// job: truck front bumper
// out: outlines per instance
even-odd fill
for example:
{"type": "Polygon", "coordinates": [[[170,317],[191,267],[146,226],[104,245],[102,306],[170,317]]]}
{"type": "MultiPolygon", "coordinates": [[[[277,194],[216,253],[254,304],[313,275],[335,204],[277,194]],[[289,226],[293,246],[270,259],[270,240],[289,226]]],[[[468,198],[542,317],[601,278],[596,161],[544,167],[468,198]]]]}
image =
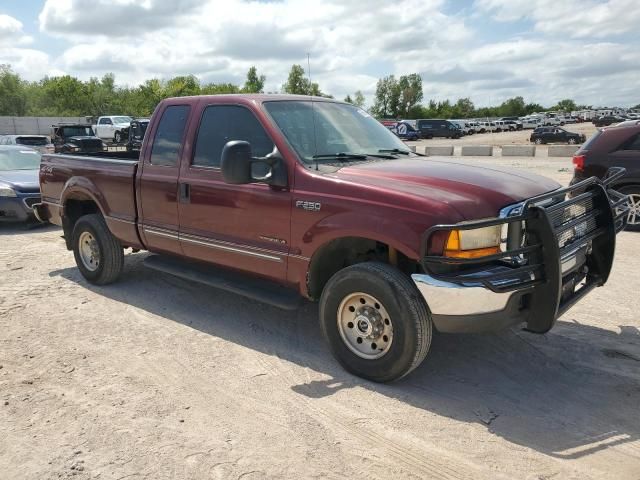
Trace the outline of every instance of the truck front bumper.
{"type": "Polygon", "coordinates": [[[457,229],[470,229],[518,222],[524,229],[523,241],[515,248],[506,248],[498,254],[472,259],[455,259],[424,252],[422,263],[424,273],[411,275],[413,280],[429,307],[435,327],[441,332],[462,333],[495,331],[526,322],[528,330],[540,333],[548,331],[559,317],[593,289],[604,284],[607,280],[613,263],[616,234],[624,228],[627,208],[627,198],[607,187],[625,172],[619,168],[602,182],[594,177],[566,188],[530,199],[506,209],[500,218],[453,225],[438,225],[425,233],[425,246],[431,235],[457,229]]]}
{"type": "Polygon", "coordinates": [[[0,222],[23,222],[33,220],[34,216],[31,207],[36,203],[40,201],[40,196],[36,193],[17,193],[17,197],[0,197],[0,222]]]}

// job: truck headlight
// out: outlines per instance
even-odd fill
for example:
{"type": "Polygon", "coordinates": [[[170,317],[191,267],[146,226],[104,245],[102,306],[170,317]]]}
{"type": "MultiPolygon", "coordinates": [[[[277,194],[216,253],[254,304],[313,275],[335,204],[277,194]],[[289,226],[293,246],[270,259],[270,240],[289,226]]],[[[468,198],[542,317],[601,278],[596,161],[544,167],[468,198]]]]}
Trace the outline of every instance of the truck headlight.
{"type": "Polygon", "coordinates": [[[486,227],[462,230],[452,230],[449,235],[445,244],[444,256],[454,258],[475,258],[497,254],[501,252],[500,248],[503,225],[495,225],[486,227]]]}
{"type": "Polygon", "coordinates": [[[6,185],[0,185],[0,197],[16,197],[17,195],[15,191],[13,189],[6,185]]]}

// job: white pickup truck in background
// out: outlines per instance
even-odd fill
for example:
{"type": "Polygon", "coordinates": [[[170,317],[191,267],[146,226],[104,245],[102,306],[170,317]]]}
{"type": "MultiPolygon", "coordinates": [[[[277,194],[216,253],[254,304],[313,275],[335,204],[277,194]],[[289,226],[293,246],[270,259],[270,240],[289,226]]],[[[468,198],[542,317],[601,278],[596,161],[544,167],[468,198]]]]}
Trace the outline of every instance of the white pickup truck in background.
{"type": "Polygon", "coordinates": [[[96,125],[93,125],[93,129],[97,137],[101,138],[103,140],[110,140],[117,144],[121,143],[125,138],[122,132],[129,128],[132,117],[126,116],[99,116],[96,125]]]}

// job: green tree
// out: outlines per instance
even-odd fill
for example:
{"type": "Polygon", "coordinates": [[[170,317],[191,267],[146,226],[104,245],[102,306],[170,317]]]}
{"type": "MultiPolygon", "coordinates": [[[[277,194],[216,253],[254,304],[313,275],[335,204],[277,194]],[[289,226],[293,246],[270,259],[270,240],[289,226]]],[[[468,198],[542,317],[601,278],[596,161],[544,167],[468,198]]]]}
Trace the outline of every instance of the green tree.
{"type": "Polygon", "coordinates": [[[345,96],[344,102],[348,103],[353,104],[353,100],[349,94],[347,94],[346,98],[345,96]]]}
{"type": "Polygon", "coordinates": [[[409,118],[409,112],[411,112],[417,104],[422,101],[423,97],[422,79],[418,73],[408,75],[404,75],[400,77],[397,84],[398,106],[396,115],[405,118],[409,118]]]}
{"type": "Polygon", "coordinates": [[[356,106],[360,108],[364,108],[365,104],[365,98],[361,91],[357,90],[354,95],[353,102],[350,103],[352,103],[356,106]]]}
{"type": "Polygon", "coordinates": [[[396,79],[394,75],[391,75],[378,80],[376,87],[375,98],[374,104],[372,110],[375,115],[380,118],[384,118],[397,117],[399,113],[400,95],[401,93],[396,79]]]}
{"type": "Polygon", "coordinates": [[[462,98],[457,101],[455,105],[455,116],[458,118],[470,118],[475,116],[475,107],[473,103],[467,96],[466,98],[462,98]]]}
{"type": "Polygon", "coordinates": [[[320,90],[318,83],[309,81],[305,74],[303,67],[294,63],[289,73],[287,81],[282,87],[284,93],[304,95],[322,96],[332,98],[331,96],[324,93],[320,90]]]}
{"type": "Polygon", "coordinates": [[[497,114],[500,116],[522,116],[526,114],[525,108],[525,104],[524,100],[522,96],[518,96],[506,100],[499,106],[497,114]]]}
{"type": "Polygon", "coordinates": [[[262,75],[258,76],[256,67],[252,66],[247,73],[247,78],[243,87],[242,90],[243,93],[263,93],[264,85],[266,81],[266,76],[262,75]]]}
{"type": "Polygon", "coordinates": [[[541,105],[537,103],[527,103],[525,106],[525,115],[527,115],[538,112],[542,112],[546,109],[541,105]]]}
{"type": "Polygon", "coordinates": [[[569,113],[578,109],[578,108],[575,102],[571,99],[564,99],[560,101],[550,109],[555,110],[566,112],[569,113]]]}
{"type": "Polygon", "coordinates": [[[9,65],[0,65],[0,115],[13,116],[20,116],[25,115],[27,108],[27,94],[22,81],[19,76],[12,71],[9,65]]]}

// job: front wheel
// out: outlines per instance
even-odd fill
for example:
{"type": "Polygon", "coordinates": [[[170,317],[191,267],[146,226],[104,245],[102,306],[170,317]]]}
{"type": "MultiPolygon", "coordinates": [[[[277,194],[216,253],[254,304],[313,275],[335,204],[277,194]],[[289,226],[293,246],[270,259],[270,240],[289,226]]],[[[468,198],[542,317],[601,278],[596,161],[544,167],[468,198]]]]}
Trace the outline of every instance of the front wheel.
{"type": "Polygon", "coordinates": [[[116,131],[114,135],[114,143],[118,144],[121,143],[122,139],[122,134],[120,131],[116,131]]]}
{"type": "Polygon", "coordinates": [[[377,382],[387,382],[399,379],[408,374],[422,362],[429,350],[432,333],[432,320],[425,301],[409,277],[393,267],[383,263],[367,262],[342,269],[331,278],[323,290],[320,302],[320,320],[322,332],[334,356],[345,369],[356,375],[377,382]]]}
{"type": "Polygon", "coordinates": [[[81,216],[74,226],[72,237],[73,250],[76,263],[82,275],[91,283],[101,285],[112,283],[118,278],[123,268],[124,260],[124,254],[122,246],[109,230],[102,216],[97,213],[81,216]]]}
{"type": "Polygon", "coordinates": [[[539,145],[543,143],[541,138],[536,138],[534,141],[535,144],[538,145],[539,145]]]}
{"type": "Polygon", "coordinates": [[[577,139],[571,138],[568,139],[568,144],[573,145],[575,145],[577,143],[576,140],[577,139]]]}

